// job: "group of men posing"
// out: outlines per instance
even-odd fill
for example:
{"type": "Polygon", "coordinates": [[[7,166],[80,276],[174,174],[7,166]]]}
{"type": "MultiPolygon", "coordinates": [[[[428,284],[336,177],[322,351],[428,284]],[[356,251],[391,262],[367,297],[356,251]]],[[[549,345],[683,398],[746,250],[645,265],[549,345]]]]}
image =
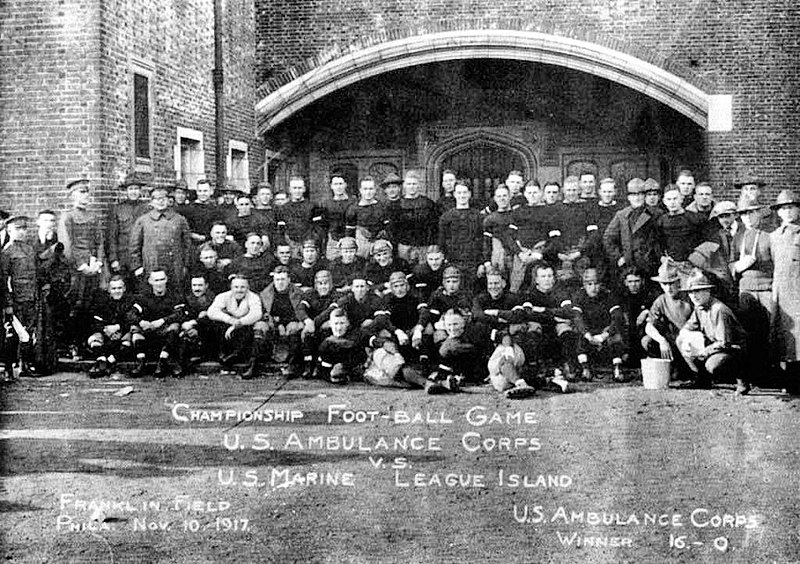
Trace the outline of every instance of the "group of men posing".
{"type": "Polygon", "coordinates": [[[125,195],[109,212],[104,228],[89,207],[89,180],[75,180],[67,186],[74,206],[59,217],[49,209],[38,214],[36,235],[28,233],[29,217],[8,217],[0,234],[0,290],[7,322],[5,371],[15,362],[24,375],[53,369],[45,343],[61,341],[95,361],[89,373],[93,378],[113,373],[119,360],[134,360],[131,376],[142,376],[152,358],[156,376],[183,376],[200,357],[218,359],[227,369],[244,362],[243,378],[255,378],[270,358],[287,362],[286,375],[325,379],[336,384],[360,378],[381,385],[411,385],[437,394],[487,380],[510,397],[524,397],[543,384],[565,392],[571,379],[591,379],[605,373],[618,380],[646,354],[671,359],[677,375],[705,388],[714,380],[735,380],[737,393],[746,394],[757,367],[782,365],[794,389],[800,301],[800,198],[784,190],[770,207],[759,202],[763,181],[744,178],[739,202],[714,202],[710,185],[695,185],[692,173],[684,170],[664,191],[655,180],[632,179],[626,184],[627,206],[618,201],[615,181],[587,173],[542,185],[513,170],[485,201],[473,200],[470,188],[451,171],[443,172],[441,197],[435,202],[420,193],[420,176],[412,170],[403,178],[391,173],[378,184],[372,177],[360,179],[357,196],[349,194],[343,175],[330,177],[330,197],[316,203],[308,198],[304,178],[291,177],[287,194],[274,194],[266,182],[250,194],[229,190],[217,201],[210,183],[200,180],[193,195],[180,183],[170,190],[131,176],[121,185],[125,195]]]}

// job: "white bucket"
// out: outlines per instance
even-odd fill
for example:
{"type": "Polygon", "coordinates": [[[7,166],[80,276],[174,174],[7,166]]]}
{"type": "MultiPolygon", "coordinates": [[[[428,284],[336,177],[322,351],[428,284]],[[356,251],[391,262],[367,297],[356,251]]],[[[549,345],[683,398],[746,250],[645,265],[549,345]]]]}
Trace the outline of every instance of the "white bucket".
{"type": "Polygon", "coordinates": [[[654,358],[645,358],[641,360],[641,369],[644,388],[649,389],[667,389],[670,381],[671,367],[671,361],[666,359],[654,358]]]}

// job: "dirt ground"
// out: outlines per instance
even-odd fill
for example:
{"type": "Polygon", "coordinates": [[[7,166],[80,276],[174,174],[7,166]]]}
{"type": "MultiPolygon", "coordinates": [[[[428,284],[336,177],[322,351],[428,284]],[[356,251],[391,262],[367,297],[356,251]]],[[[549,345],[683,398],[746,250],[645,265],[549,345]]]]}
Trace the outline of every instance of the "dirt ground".
{"type": "Polygon", "coordinates": [[[215,374],[178,380],[89,380],[78,374],[59,374],[2,388],[0,527],[3,535],[1,552],[9,562],[248,563],[252,562],[401,563],[478,562],[519,563],[800,562],[800,432],[800,402],[773,390],[756,390],[748,397],[736,397],[728,387],[711,390],[646,390],[639,384],[586,383],[567,396],[543,391],[528,400],[511,401],[483,386],[454,395],[429,396],[417,390],[379,389],[359,383],[337,388],[319,381],[285,381],[277,375],[250,382],[215,374]],[[236,421],[261,405],[258,421],[236,421]],[[116,396],[129,385],[134,392],[116,396]]]}

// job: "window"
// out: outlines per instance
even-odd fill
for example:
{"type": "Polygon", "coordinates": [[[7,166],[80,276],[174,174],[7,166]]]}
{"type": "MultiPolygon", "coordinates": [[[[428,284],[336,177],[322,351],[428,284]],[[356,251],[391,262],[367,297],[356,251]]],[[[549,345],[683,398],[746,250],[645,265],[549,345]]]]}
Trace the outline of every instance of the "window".
{"type": "Polygon", "coordinates": [[[249,175],[248,148],[246,143],[230,140],[227,163],[227,168],[228,184],[235,188],[245,192],[250,192],[249,175]]]}
{"type": "Polygon", "coordinates": [[[203,133],[199,131],[181,127],[177,127],[177,142],[175,148],[174,162],[177,178],[185,180],[190,190],[194,190],[198,180],[205,177],[204,156],[203,133]]]}
{"type": "Polygon", "coordinates": [[[130,130],[129,153],[130,165],[136,172],[153,173],[153,115],[154,111],[153,100],[154,77],[155,67],[152,61],[132,57],[129,64],[130,80],[130,101],[129,118],[130,130]]]}
{"type": "Polygon", "coordinates": [[[148,77],[142,74],[134,73],[134,109],[133,114],[134,136],[134,155],[137,160],[142,159],[151,160],[150,117],[150,96],[149,87],[150,81],[148,77]]]}

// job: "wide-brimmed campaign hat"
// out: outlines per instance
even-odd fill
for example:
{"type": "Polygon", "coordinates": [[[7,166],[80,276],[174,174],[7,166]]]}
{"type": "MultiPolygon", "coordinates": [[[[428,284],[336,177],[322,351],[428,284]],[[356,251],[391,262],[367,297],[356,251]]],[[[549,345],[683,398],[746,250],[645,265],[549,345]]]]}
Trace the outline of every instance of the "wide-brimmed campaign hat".
{"type": "Polygon", "coordinates": [[[736,213],[737,207],[735,203],[731,201],[721,201],[716,204],[709,215],[709,219],[715,218],[721,215],[732,214],[736,213]]]}
{"type": "Polygon", "coordinates": [[[148,179],[142,173],[131,172],[126,175],[124,179],[120,184],[120,188],[126,189],[131,186],[145,186],[149,184],[148,179]]]}
{"type": "Polygon", "coordinates": [[[764,204],[748,203],[740,201],[737,206],[736,212],[742,214],[763,209],[765,206],[764,204]]]}
{"type": "Polygon", "coordinates": [[[782,206],[787,205],[800,205],[800,200],[792,190],[785,189],[781,191],[778,196],[775,203],[770,206],[771,208],[776,209],[782,206]]]}
{"type": "Polygon", "coordinates": [[[766,181],[759,177],[751,173],[746,173],[739,177],[735,180],[734,185],[737,189],[747,185],[755,185],[761,187],[766,186],[766,181]]]}
{"type": "Polygon", "coordinates": [[[715,287],[704,273],[700,271],[695,271],[686,279],[686,285],[682,291],[689,292],[712,289],[715,287]]]}
{"type": "Polygon", "coordinates": [[[675,282],[679,280],[678,270],[674,267],[667,264],[663,264],[658,268],[658,273],[656,277],[650,277],[653,281],[666,284],[675,282]]]}

